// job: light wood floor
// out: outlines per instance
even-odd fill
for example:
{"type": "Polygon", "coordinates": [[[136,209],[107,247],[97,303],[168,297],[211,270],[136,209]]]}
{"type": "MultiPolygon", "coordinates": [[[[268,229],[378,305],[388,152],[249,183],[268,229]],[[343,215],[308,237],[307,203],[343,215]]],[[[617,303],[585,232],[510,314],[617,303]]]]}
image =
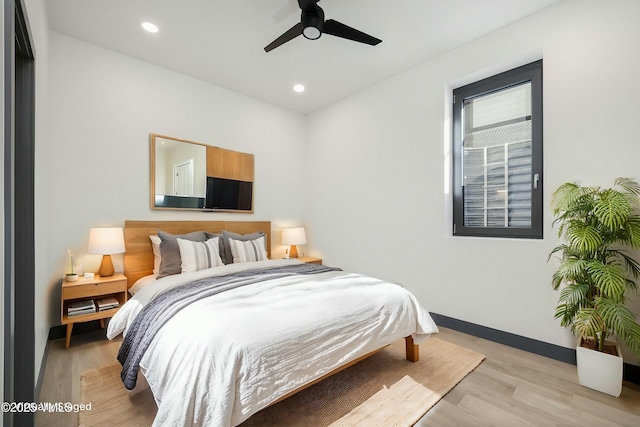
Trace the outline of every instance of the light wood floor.
{"type": "MultiPolygon", "coordinates": [[[[567,364],[508,347],[441,327],[439,338],[480,352],[487,356],[486,360],[431,409],[415,426],[421,427],[430,426],[599,426],[640,426],[640,387],[625,382],[621,397],[616,398],[582,387],[578,383],[575,366],[567,364]]],[[[40,397],[41,402],[79,402],[79,389],[81,372],[113,363],[120,344],[119,340],[111,342],[104,338],[104,330],[73,336],[69,350],[64,350],[64,340],[51,341],[40,397]]],[[[36,426],[48,427],[63,426],[78,426],[78,415],[73,413],[36,413],[36,426]]]]}

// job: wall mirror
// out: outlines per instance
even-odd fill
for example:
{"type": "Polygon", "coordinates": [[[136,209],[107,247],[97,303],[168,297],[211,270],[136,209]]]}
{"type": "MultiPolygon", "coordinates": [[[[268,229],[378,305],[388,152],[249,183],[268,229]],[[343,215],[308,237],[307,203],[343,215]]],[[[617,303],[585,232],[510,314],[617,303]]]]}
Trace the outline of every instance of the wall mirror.
{"type": "Polygon", "coordinates": [[[253,212],[253,202],[254,158],[251,154],[237,152],[192,141],[155,134],[150,134],[150,162],[151,168],[150,179],[151,209],[157,209],[253,212]]]}

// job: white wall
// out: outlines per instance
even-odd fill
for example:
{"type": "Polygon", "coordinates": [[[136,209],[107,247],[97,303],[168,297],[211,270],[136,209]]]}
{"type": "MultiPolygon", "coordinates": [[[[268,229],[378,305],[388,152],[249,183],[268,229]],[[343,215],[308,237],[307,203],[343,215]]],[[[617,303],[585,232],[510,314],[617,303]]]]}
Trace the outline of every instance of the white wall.
{"type": "Polygon", "coordinates": [[[617,176],[628,176],[640,180],[640,123],[637,103],[640,98],[640,56],[637,49],[640,44],[640,1],[573,1],[567,0],[315,113],[309,116],[309,212],[307,223],[310,245],[330,264],[400,282],[417,295],[430,311],[569,348],[575,345],[572,335],[553,319],[558,294],[551,289],[551,277],[556,265],[546,258],[558,241],[548,206],[552,191],[567,180],[609,187],[617,176]],[[544,240],[528,240],[451,237],[450,152],[451,89],[540,58],[544,59],[544,240]]]}
{"type": "MultiPolygon", "coordinates": [[[[50,32],[50,101],[48,153],[47,161],[37,173],[40,181],[47,180],[38,190],[38,203],[46,209],[48,225],[48,257],[38,264],[46,276],[46,289],[41,297],[48,302],[46,319],[52,327],[60,324],[60,288],[68,248],[77,254],[86,271],[96,271],[100,262],[100,256],[86,255],[89,229],[96,226],[122,226],[127,219],[148,220],[208,219],[215,220],[271,220],[274,231],[273,247],[275,256],[282,256],[284,248],[279,246],[278,230],[284,226],[296,225],[303,218],[305,186],[302,180],[305,170],[301,159],[305,158],[306,117],[116,53],[55,32],[50,32]],[[254,214],[155,211],[149,208],[149,133],[154,133],[186,139],[255,155],[254,214]]],[[[113,257],[116,270],[122,271],[122,255],[113,257]]]]}

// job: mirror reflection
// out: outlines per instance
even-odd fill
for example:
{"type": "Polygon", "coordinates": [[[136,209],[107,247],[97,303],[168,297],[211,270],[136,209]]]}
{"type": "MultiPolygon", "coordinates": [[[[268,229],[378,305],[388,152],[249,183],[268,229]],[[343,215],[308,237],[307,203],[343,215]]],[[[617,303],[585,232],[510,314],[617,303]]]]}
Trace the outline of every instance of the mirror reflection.
{"type": "Polygon", "coordinates": [[[151,153],[154,160],[152,167],[154,188],[152,206],[158,208],[172,208],[203,209],[205,205],[207,178],[207,154],[205,145],[187,141],[153,135],[151,141],[151,153]]]}

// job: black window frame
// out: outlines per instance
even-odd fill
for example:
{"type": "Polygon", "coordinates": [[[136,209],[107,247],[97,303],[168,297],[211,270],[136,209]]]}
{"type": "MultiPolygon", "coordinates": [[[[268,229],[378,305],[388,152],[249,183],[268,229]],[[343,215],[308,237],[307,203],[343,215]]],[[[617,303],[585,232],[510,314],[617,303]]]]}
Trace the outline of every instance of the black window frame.
{"type": "Polygon", "coordinates": [[[453,200],[453,236],[460,236],[499,237],[509,238],[543,239],[543,101],[542,60],[533,62],[461,87],[454,90],[452,142],[453,168],[452,192],[453,200]],[[532,168],[531,201],[531,224],[530,228],[484,227],[470,227],[464,225],[464,196],[462,162],[463,152],[463,109],[464,101],[525,83],[531,81],[531,97],[532,153],[531,164],[532,168]]]}

